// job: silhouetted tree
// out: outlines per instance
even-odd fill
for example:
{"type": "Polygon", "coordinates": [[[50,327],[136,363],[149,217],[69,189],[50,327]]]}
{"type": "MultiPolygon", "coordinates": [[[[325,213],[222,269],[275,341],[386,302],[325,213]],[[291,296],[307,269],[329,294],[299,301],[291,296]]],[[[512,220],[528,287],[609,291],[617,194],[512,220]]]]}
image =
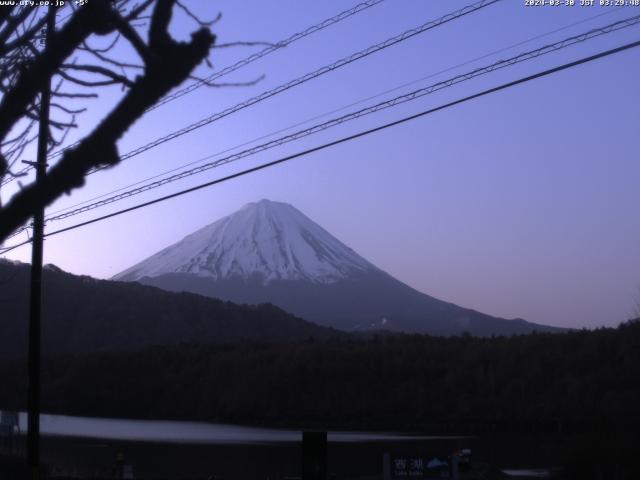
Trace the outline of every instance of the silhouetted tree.
{"type": "Polygon", "coordinates": [[[36,138],[33,132],[39,108],[40,94],[46,82],[52,81],[52,118],[48,144],[50,149],[61,144],[68,130],[76,126],[75,119],[84,110],[71,107],[70,102],[96,97],[96,88],[109,85],[122,85],[124,93],[119,102],[86,136],[66,150],[49,170],[40,185],[31,184],[21,189],[4,205],[0,206],[0,243],[32,216],[37,207],[50,204],[61,195],[83,185],[86,174],[93,169],[115,166],[120,160],[116,143],[144,112],[172,89],[191,76],[193,69],[207,58],[216,38],[209,29],[213,22],[202,22],[178,0],[144,0],[137,2],[126,0],[91,0],[78,7],[68,1],[73,10],[70,16],[59,20],[59,25],[46,43],[41,41],[43,28],[46,23],[46,9],[26,6],[4,6],[0,8],[0,169],[0,180],[21,174],[13,168],[26,147],[36,138]],[[183,9],[199,26],[188,42],[175,41],[168,32],[174,7],[183,9]],[[124,61],[119,43],[127,43],[137,55],[138,62],[124,61]],[[104,47],[91,46],[96,37],[107,37],[108,45],[104,47]]]}

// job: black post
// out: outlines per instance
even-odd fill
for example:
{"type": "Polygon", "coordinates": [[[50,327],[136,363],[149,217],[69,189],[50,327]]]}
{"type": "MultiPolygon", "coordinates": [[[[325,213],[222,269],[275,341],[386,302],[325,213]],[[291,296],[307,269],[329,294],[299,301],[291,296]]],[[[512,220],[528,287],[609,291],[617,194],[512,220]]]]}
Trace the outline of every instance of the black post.
{"type": "MultiPolygon", "coordinates": [[[[44,207],[38,207],[34,214],[30,292],[29,338],[28,353],[28,427],[27,450],[27,461],[33,480],[40,479],[40,372],[41,326],[41,311],[44,217],[44,207]]],[[[51,87],[51,80],[47,79],[41,93],[36,169],[36,184],[40,183],[46,174],[46,162],[49,131],[49,118],[51,87]]],[[[45,41],[48,46],[49,37],[55,32],[55,6],[50,6],[48,11],[47,26],[45,41]]]]}
{"type": "Polygon", "coordinates": [[[302,448],[303,452],[302,465],[302,480],[327,480],[327,432],[311,432],[305,431],[303,434],[303,443],[302,448]]]}

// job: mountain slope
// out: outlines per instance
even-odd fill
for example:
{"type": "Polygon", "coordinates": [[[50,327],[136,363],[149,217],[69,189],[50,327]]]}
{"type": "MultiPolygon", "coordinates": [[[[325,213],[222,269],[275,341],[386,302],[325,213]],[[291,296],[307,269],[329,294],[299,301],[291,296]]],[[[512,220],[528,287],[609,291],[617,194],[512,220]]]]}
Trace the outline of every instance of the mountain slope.
{"type": "Polygon", "coordinates": [[[115,276],[115,280],[132,281],[146,276],[155,277],[169,273],[184,273],[217,280],[232,278],[252,279],[259,278],[264,284],[277,280],[303,280],[315,283],[332,283],[358,273],[377,271],[375,267],[290,205],[263,200],[257,203],[250,203],[234,214],[221,219],[115,276]]]}
{"type": "MultiPolygon", "coordinates": [[[[189,293],[173,293],[140,284],[99,280],[84,276],[75,276],[48,265],[44,270],[42,335],[44,352],[77,352],[131,349],[154,345],[168,345],[184,343],[224,343],[242,340],[284,340],[305,339],[309,337],[326,338],[338,333],[303,321],[271,305],[242,306],[189,293]]],[[[26,353],[29,283],[29,265],[0,260],[0,329],[0,354],[17,355],[26,353]]]]}
{"type": "Polygon", "coordinates": [[[487,315],[436,299],[413,289],[373,265],[290,205],[266,200],[244,206],[240,210],[201,229],[114,277],[119,280],[140,282],[173,291],[188,291],[241,303],[255,303],[270,302],[294,314],[316,323],[348,331],[378,329],[444,335],[456,334],[466,331],[478,335],[527,333],[533,331],[558,331],[562,329],[534,324],[520,319],[507,320],[487,315]]]}

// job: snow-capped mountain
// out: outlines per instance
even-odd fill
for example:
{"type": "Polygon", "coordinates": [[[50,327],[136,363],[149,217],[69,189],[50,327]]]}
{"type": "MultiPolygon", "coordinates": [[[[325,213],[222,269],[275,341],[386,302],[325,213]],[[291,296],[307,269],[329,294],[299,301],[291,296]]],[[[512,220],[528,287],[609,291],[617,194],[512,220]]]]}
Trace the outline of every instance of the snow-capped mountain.
{"type": "Polygon", "coordinates": [[[203,228],[114,277],[115,280],[138,280],[144,277],[154,277],[170,273],[192,274],[217,280],[232,278],[240,278],[247,280],[258,277],[266,284],[276,280],[304,280],[315,283],[331,283],[347,278],[354,274],[377,270],[374,266],[338,240],[291,205],[267,200],[246,205],[238,211],[203,228]]]}
{"type": "Polygon", "coordinates": [[[406,285],[370,263],[292,206],[284,203],[264,200],[244,206],[240,210],[201,229],[115,276],[113,280],[136,281],[173,291],[187,291],[239,303],[272,303],[298,316],[316,323],[349,331],[377,329],[448,335],[465,331],[480,335],[525,333],[534,330],[554,330],[554,328],[533,324],[520,319],[508,320],[494,317],[433,298],[406,285]]]}

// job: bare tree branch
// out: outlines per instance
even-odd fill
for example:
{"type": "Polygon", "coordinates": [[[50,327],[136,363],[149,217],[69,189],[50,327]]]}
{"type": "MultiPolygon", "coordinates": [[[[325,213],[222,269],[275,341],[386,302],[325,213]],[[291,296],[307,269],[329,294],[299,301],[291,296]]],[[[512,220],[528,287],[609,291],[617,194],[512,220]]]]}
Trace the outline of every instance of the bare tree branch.
{"type": "Polygon", "coordinates": [[[63,64],[60,68],[65,69],[60,71],[61,77],[67,75],[69,80],[71,80],[71,76],[66,73],[66,70],[73,70],[94,73],[110,78],[110,82],[93,82],[75,78],[72,81],[85,86],[95,86],[106,85],[116,83],[121,83],[129,87],[133,86],[133,81],[126,77],[101,66],[93,65],[63,64]]]}
{"type": "Polygon", "coordinates": [[[138,6],[133,8],[131,12],[129,12],[125,17],[125,21],[129,22],[136,19],[140,19],[140,15],[152,4],[154,0],[146,0],[138,6]]]}
{"type": "Polygon", "coordinates": [[[57,108],[68,114],[79,114],[84,112],[88,109],[84,108],[78,109],[72,109],[57,103],[53,102],[50,104],[51,108],[57,108]]]}
{"type": "Polygon", "coordinates": [[[53,98],[54,97],[67,98],[87,99],[92,98],[98,98],[98,94],[94,93],[80,93],[58,92],[52,93],[53,98]]]}
{"type": "Polygon", "coordinates": [[[24,7],[19,11],[17,15],[13,16],[9,16],[6,20],[6,24],[0,31],[0,55],[6,51],[4,47],[6,42],[16,30],[18,25],[19,25],[32,13],[29,8],[24,7]]]}
{"type": "Polygon", "coordinates": [[[134,48],[142,60],[147,64],[149,60],[149,50],[144,41],[130,24],[120,17],[119,16],[114,19],[117,30],[131,43],[134,48]]]}
{"type": "MultiPolygon", "coordinates": [[[[50,170],[41,183],[27,186],[13,196],[0,211],[0,242],[32,216],[36,206],[50,204],[61,195],[83,185],[87,173],[94,168],[116,165],[120,161],[116,144],[122,136],[147,110],[172,89],[181,84],[208,55],[215,38],[207,28],[202,28],[192,34],[190,42],[184,43],[173,40],[168,32],[175,0],[156,0],[151,19],[148,44],[144,45],[145,70],[131,83],[130,88],[119,103],[96,127],[93,131],[75,146],[64,151],[60,160],[50,170]]],[[[0,103],[0,138],[4,137],[9,128],[21,117],[33,115],[29,108],[37,94],[40,81],[33,78],[35,72],[50,76],[56,73],[69,76],[61,67],[83,70],[83,65],[63,64],[64,60],[85,41],[90,32],[105,34],[111,29],[118,29],[126,39],[130,39],[120,27],[126,23],[118,11],[112,9],[108,11],[109,19],[96,26],[95,21],[84,17],[90,9],[80,8],[41,55],[34,60],[28,71],[19,78],[16,88],[20,87],[25,96],[30,96],[28,101],[6,100],[10,97],[5,95],[0,103]],[[82,16],[89,27],[78,20],[82,16]],[[4,112],[14,121],[5,120],[4,112]]],[[[74,126],[73,122],[52,122],[52,126],[74,126]]],[[[56,92],[57,96],[85,98],[75,94],[56,92]]],[[[98,69],[86,68],[88,73],[105,74],[98,69]]],[[[100,0],[93,0],[86,6],[101,4],[100,0]]],[[[116,81],[111,76],[109,82],[116,81]]]]}
{"type": "Polygon", "coordinates": [[[46,81],[57,71],[64,60],[92,33],[104,32],[107,27],[104,18],[110,16],[111,10],[106,0],[94,0],[78,11],[62,29],[50,38],[46,49],[32,61],[20,76],[10,94],[4,95],[0,104],[0,138],[4,138],[12,127],[25,112],[27,106],[31,103],[46,81]]]}
{"type": "Polygon", "coordinates": [[[110,58],[98,51],[92,50],[88,50],[89,53],[101,61],[121,68],[128,69],[144,70],[144,66],[120,61],[110,58]]]}
{"type": "Polygon", "coordinates": [[[215,24],[222,18],[222,14],[220,12],[213,20],[207,21],[201,19],[196,15],[187,7],[180,1],[178,0],[176,2],[179,8],[180,8],[191,18],[199,25],[202,27],[206,27],[210,28],[215,24]]]}
{"type": "Polygon", "coordinates": [[[90,51],[91,53],[95,52],[100,53],[105,53],[111,50],[117,43],[120,38],[120,34],[118,33],[111,42],[107,46],[102,48],[92,47],[89,46],[87,41],[82,42],[82,46],[78,49],[90,51]]]}

